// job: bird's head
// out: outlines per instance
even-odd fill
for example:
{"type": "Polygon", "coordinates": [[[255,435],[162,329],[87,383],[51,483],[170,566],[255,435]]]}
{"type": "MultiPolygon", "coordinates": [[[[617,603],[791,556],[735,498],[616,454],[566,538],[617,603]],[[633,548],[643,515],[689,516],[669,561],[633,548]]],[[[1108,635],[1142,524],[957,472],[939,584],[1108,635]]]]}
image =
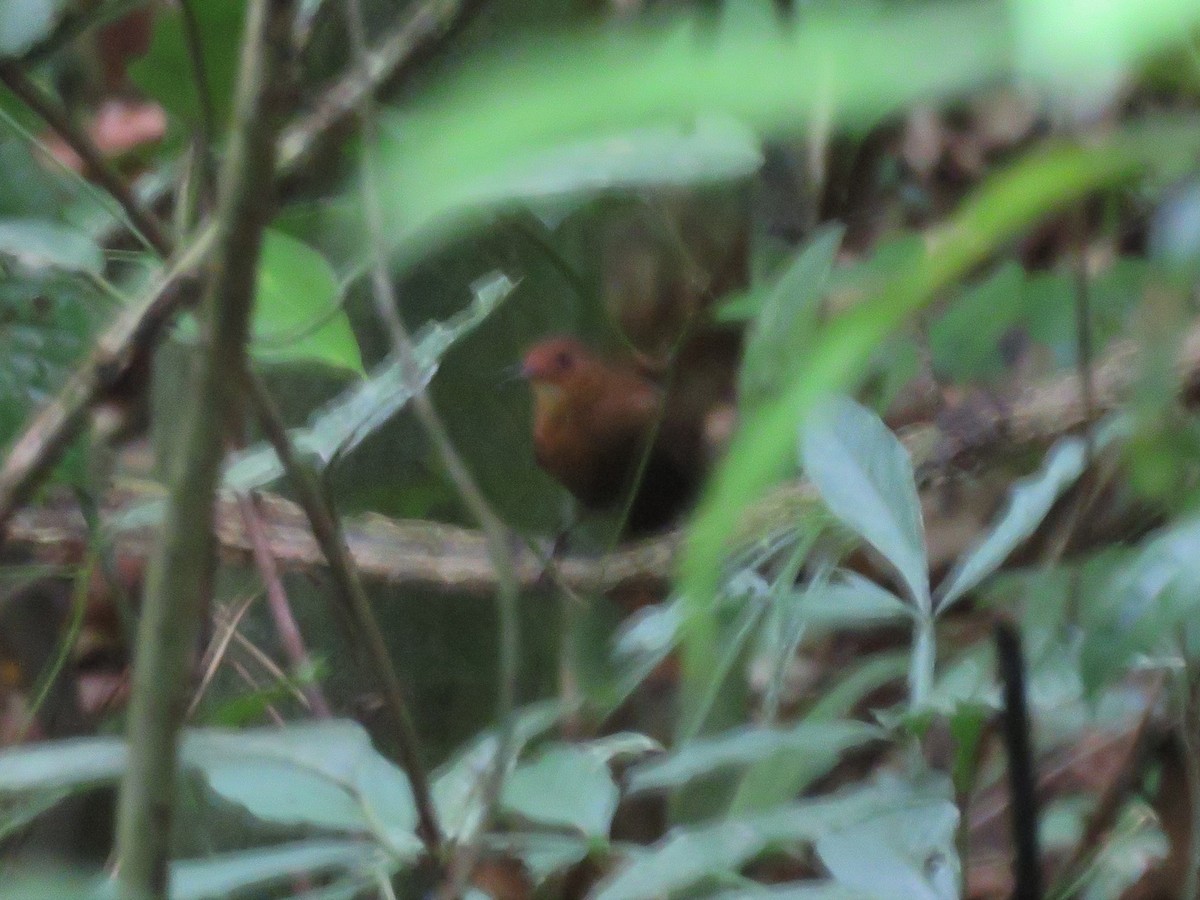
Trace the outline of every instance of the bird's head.
{"type": "Polygon", "coordinates": [[[578,392],[603,369],[603,365],[590,349],[579,340],[568,336],[559,336],[542,340],[528,349],[524,356],[520,373],[530,384],[539,405],[555,406],[565,397],[578,392]]]}

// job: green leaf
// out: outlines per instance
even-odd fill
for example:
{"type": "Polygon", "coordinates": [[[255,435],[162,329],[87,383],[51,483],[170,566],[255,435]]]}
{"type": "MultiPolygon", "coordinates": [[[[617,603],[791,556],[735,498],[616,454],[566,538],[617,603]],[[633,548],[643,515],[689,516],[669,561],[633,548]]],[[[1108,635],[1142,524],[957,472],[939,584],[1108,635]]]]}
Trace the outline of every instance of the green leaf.
{"type": "Polygon", "coordinates": [[[878,738],[883,734],[878,728],[863,723],[841,722],[802,723],[790,729],[744,727],[709,738],[701,738],[682,745],[667,755],[638,764],[626,774],[629,793],[676,788],[696,778],[710,775],[723,769],[757,763],[783,764],[783,753],[808,760],[815,777],[832,766],[843,751],[878,738]]]}
{"type": "Polygon", "coordinates": [[[528,871],[535,887],[552,875],[578,863],[587,856],[591,848],[590,840],[579,836],[563,834],[532,832],[510,832],[506,833],[490,833],[484,836],[484,845],[491,853],[520,859],[528,871]]]}
{"type": "Polygon", "coordinates": [[[700,703],[711,659],[717,651],[718,629],[713,608],[721,584],[723,559],[742,510],[759,498],[794,448],[796,424],[833,390],[844,390],[863,373],[873,351],[909,316],[929,302],[936,292],[963,275],[1028,223],[1101,185],[1116,183],[1140,171],[1146,160],[1159,160],[1162,150],[1193,142],[1169,126],[1129,132],[1105,147],[1086,150],[1060,147],[1033,153],[1018,164],[992,177],[914,254],[910,254],[881,290],[825,325],[803,367],[795,373],[781,397],[743,420],[720,467],[714,473],[689,529],[681,567],[680,592],[685,602],[687,627],[683,656],[683,722],[700,703]]]}
{"type": "Polygon", "coordinates": [[[104,271],[104,259],[101,250],[87,234],[67,226],[43,220],[7,218],[0,220],[0,256],[7,257],[23,269],[32,272],[49,269],[80,273],[99,277],[104,271]]]}
{"type": "Polygon", "coordinates": [[[716,116],[703,116],[690,127],[650,127],[551,148],[475,184],[462,183],[456,187],[461,192],[452,203],[459,208],[493,207],[517,200],[528,200],[643,186],[683,185],[736,178],[752,174],[762,163],[757,135],[734,120],[716,116]]]}
{"type": "Polygon", "coordinates": [[[845,828],[833,829],[817,838],[815,850],[837,883],[880,900],[902,897],[918,900],[958,900],[959,866],[954,842],[959,816],[957,808],[948,799],[902,810],[884,811],[868,820],[860,821],[845,828]]]}
{"type": "Polygon", "coordinates": [[[340,289],[333,269],[321,255],[304,243],[277,231],[267,230],[259,270],[251,349],[257,360],[270,362],[293,361],[315,361],[361,374],[363,369],[359,346],[348,317],[339,305],[340,289]]]}
{"type": "MultiPolygon", "coordinates": [[[[484,733],[435,774],[431,790],[441,826],[448,837],[459,839],[467,838],[475,833],[482,821],[480,783],[494,763],[498,746],[497,737],[492,733],[484,733]]],[[[513,742],[511,766],[516,756],[527,742],[552,727],[559,720],[559,705],[552,703],[540,703],[523,710],[519,715],[513,742]]]]}
{"type": "Polygon", "coordinates": [[[355,722],[331,721],[283,728],[239,731],[193,730],[186,735],[182,755],[186,763],[200,771],[215,792],[263,820],[292,826],[302,825],[375,835],[394,855],[402,857],[418,853],[422,845],[415,835],[417,815],[405,774],[375,751],[365,730],[355,722]]]}
{"type": "MultiPolygon", "coordinates": [[[[128,67],[129,76],[144,93],[156,100],[173,116],[189,126],[200,124],[200,105],[182,14],[177,7],[157,10],[151,44],[146,53],[128,67]]],[[[216,118],[215,127],[222,130],[231,114],[246,5],[245,0],[222,0],[193,4],[193,11],[198,23],[207,79],[206,89],[216,118]]]]}
{"type": "Polygon", "coordinates": [[[226,896],[252,888],[264,889],[279,882],[344,870],[373,870],[385,873],[391,868],[376,844],[360,841],[308,840],[283,845],[221,854],[196,860],[176,861],[171,864],[170,879],[170,897],[174,900],[202,900],[206,898],[226,896]]]}
{"type": "Polygon", "coordinates": [[[886,815],[913,816],[915,820],[940,822],[958,814],[953,805],[946,800],[892,779],[883,779],[877,784],[852,789],[827,798],[797,802],[757,815],[732,817],[700,828],[675,828],[661,841],[617,871],[593,893],[594,900],[642,900],[647,897],[668,896],[710,878],[725,878],[770,846],[814,843],[830,835],[886,815]]]}
{"type": "Polygon", "coordinates": [[[907,621],[912,617],[913,609],[894,594],[871,580],[849,570],[842,570],[822,584],[817,585],[811,590],[798,592],[799,615],[803,617],[809,628],[822,630],[831,629],[875,628],[884,625],[907,621]]]}
{"type": "Polygon", "coordinates": [[[519,765],[506,780],[502,796],[503,805],[509,811],[529,821],[549,826],[571,828],[588,837],[606,837],[619,800],[619,792],[603,759],[585,749],[568,745],[557,745],[546,750],[532,762],[519,765]]]}
{"type": "Polygon", "coordinates": [[[800,445],[802,466],[832,514],[886,557],[903,579],[917,608],[928,612],[930,604],[926,554],[921,508],[910,458],[904,447],[878,416],[848,398],[834,398],[812,414],[801,431],[800,445]]]}
{"type": "MultiPolygon", "coordinates": [[[[289,432],[294,447],[326,464],[336,457],[349,452],[401,410],[412,396],[412,387],[399,360],[389,359],[376,368],[367,378],[312,415],[307,426],[289,432]]],[[[474,284],[474,300],[468,308],[445,322],[429,324],[414,336],[414,355],[419,372],[418,390],[424,388],[436,374],[441,358],[452,345],[480,325],[512,291],[513,283],[498,272],[474,284]]],[[[224,485],[244,490],[263,486],[282,476],[284,470],[272,446],[263,442],[234,455],[225,472],[224,485]]]]}
{"type": "Polygon", "coordinates": [[[75,738],[7,749],[0,751],[0,794],[8,794],[65,789],[76,790],[116,780],[122,775],[127,761],[127,752],[123,739],[106,738],[75,738]]]}
{"type": "Polygon", "coordinates": [[[0,5],[0,59],[19,56],[50,34],[68,4],[68,0],[4,0],[0,5]]]}
{"type": "Polygon", "coordinates": [[[989,277],[968,289],[931,323],[929,330],[929,342],[934,372],[957,381],[981,380],[998,374],[1004,370],[1005,364],[1000,348],[1005,333],[1016,323],[1021,312],[1026,273],[1018,263],[1009,262],[1002,265],[989,277]]]}
{"type": "MultiPolygon", "coordinates": [[[[938,590],[937,613],[942,613],[999,567],[1013,550],[1034,533],[1059,497],[1076,482],[1085,469],[1088,454],[1086,440],[1070,435],[1058,441],[1048,452],[1039,471],[1013,484],[1005,511],[974,548],[957,561],[953,569],[938,590]]],[[[1123,430],[1120,420],[1114,420],[1096,434],[1094,450],[1102,450],[1123,430]]]]}
{"type": "Polygon", "coordinates": [[[752,404],[774,394],[790,370],[805,354],[814,336],[821,313],[821,305],[845,227],[836,223],[825,226],[818,231],[773,285],[748,331],[739,383],[741,402],[752,404]]]}

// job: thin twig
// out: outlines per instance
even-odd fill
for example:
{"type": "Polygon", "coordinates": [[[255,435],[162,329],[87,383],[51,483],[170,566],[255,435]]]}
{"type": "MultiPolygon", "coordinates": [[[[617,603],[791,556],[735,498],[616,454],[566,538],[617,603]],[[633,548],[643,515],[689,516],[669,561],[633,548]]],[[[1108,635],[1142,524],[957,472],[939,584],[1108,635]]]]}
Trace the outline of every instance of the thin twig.
{"type": "MultiPolygon", "coordinates": [[[[268,604],[278,638],[294,675],[301,676],[312,672],[314,668],[295,618],[266,535],[264,525],[252,498],[243,494],[238,496],[238,504],[247,533],[250,537],[256,565],[266,593],[268,604]]],[[[300,688],[313,715],[320,719],[332,719],[332,713],[318,683],[307,681],[300,688]]]]}
{"type": "Polygon", "coordinates": [[[119,174],[112,168],[86,132],[77,125],[59,103],[29,78],[15,62],[0,62],[0,80],[15,95],[50,126],[83,161],[88,171],[120,205],[139,233],[160,256],[169,256],[172,250],[172,242],[155,216],[138,202],[119,174]]]}
{"type": "Polygon", "coordinates": [[[150,565],[138,636],[128,721],[129,761],[120,792],[117,817],[118,889],[121,898],[165,898],[168,891],[168,866],[176,790],[178,734],[186,704],[188,675],[213,577],[213,539],[214,493],[218,483],[225,439],[236,419],[243,370],[264,229],[271,214],[276,141],[286,101],[295,0],[257,0],[249,5],[238,83],[235,126],[222,174],[213,263],[206,286],[203,321],[206,335],[182,427],[183,435],[158,549],[150,565]]]}
{"type": "Polygon", "coordinates": [[[222,617],[219,611],[214,611],[213,620],[221,628],[210,643],[203,662],[204,671],[185,715],[185,722],[193,718],[212,680],[218,670],[240,622],[258,596],[251,593],[232,614],[222,617]]]}
{"type": "Polygon", "coordinates": [[[282,136],[280,148],[281,173],[285,175],[298,170],[323,137],[343,125],[361,110],[363,103],[374,95],[380,86],[396,78],[424,51],[430,50],[463,25],[482,5],[481,0],[429,0],[412,6],[401,23],[381,40],[376,48],[361,54],[357,53],[350,71],[322,93],[310,113],[289,126],[282,136]]]}
{"type": "Polygon", "coordinates": [[[297,460],[281,418],[266,388],[256,376],[249,373],[245,379],[250,401],[265,435],[275,449],[301,504],[315,539],[327,561],[338,598],[359,638],[354,645],[362,649],[382,689],[385,703],[391,717],[401,765],[411,785],[420,823],[420,833],[432,855],[437,859],[442,839],[416,731],[400,681],[343,535],[340,524],[330,510],[312,473],[297,460]]]}
{"type": "MultiPolygon", "coordinates": [[[[506,527],[486,500],[451,439],[426,390],[421,387],[421,378],[409,335],[400,316],[399,304],[390,274],[382,202],[378,192],[380,180],[376,159],[377,125],[371,94],[364,94],[359,103],[362,138],[360,185],[373,258],[372,277],[376,312],[390,337],[392,349],[404,368],[407,380],[414,391],[412,403],[416,416],[465,507],[484,533],[496,576],[500,627],[499,676],[497,703],[498,730],[496,758],[484,782],[483,809],[478,832],[455,857],[447,882],[447,897],[459,897],[470,878],[480,850],[477,839],[486,830],[494,812],[513,745],[519,654],[518,590],[514,558],[506,527]]],[[[365,23],[360,0],[347,0],[347,25],[357,61],[365,68],[369,63],[365,23]]]]}

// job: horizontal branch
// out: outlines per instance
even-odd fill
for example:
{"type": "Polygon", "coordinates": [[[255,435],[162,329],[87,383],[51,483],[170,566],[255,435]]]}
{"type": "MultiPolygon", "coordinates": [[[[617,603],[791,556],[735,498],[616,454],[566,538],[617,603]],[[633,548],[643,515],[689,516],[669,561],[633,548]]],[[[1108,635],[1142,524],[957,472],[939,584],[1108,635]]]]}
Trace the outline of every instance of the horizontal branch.
{"type": "MultiPolygon", "coordinates": [[[[383,582],[491,596],[498,585],[483,533],[464,528],[424,521],[398,521],[372,515],[348,519],[344,532],[352,555],[364,577],[383,582]]],[[[993,412],[994,421],[974,425],[962,435],[925,425],[908,430],[903,438],[919,470],[925,465],[952,466],[964,459],[1005,459],[1017,450],[1044,446],[1084,425],[1087,417],[1073,373],[1022,391],[1006,410],[993,412]]],[[[660,592],[667,585],[675,566],[683,532],[678,531],[628,546],[602,557],[570,556],[556,563],[558,575],[571,589],[586,595],[637,585],[660,592]]],[[[279,497],[264,494],[263,519],[273,553],[282,568],[322,570],[325,560],[299,507],[279,497]]],[[[10,541],[35,552],[85,544],[83,517],[73,510],[46,508],[22,511],[10,523],[10,541]]],[[[809,484],[798,480],[777,488],[747,512],[741,532],[749,539],[796,520],[797,514],[820,503],[809,484]]],[[[1118,342],[1094,371],[1096,416],[1115,410],[1130,391],[1138,375],[1138,354],[1134,342],[1118,342]]],[[[254,547],[231,496],[218,503],[217,532],[224,555],[230,561],[249,562],[254,547]]],[[[1200,324],[1197,320],[1184,335],[1176,372],[1186,396],[1200,386],[1200,324]]],[[[514,547],[518,580],[524,590],[542,582],[545,563],[524,546],[514,547]]],[[[149,529],[120,536],[119,553],[143,559],[153,544],[154,533],[149,529]]],[[[936,510],[926,525],[932,532],[938,525],[936,510]]],[[[126,496],[118,507],[147,498],[126,496]]],[[[970,538],[959,534],[955,542],[970,538]]]]}

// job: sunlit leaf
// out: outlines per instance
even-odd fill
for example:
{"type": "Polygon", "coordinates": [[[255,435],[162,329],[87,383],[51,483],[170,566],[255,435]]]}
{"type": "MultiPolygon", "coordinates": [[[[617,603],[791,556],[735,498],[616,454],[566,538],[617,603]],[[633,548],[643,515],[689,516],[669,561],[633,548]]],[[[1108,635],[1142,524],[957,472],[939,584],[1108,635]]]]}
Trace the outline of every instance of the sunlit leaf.
{"type": "Polygon", "coordinates": [[[358,343],[345,311],[339,307],[339,285],[332,268],[321,255],[304,243],[279,232],[268,230],[265,234],[258,276],[251,351],[258,361],[313,361],[359,373],[363,371],[358,343]]]}

